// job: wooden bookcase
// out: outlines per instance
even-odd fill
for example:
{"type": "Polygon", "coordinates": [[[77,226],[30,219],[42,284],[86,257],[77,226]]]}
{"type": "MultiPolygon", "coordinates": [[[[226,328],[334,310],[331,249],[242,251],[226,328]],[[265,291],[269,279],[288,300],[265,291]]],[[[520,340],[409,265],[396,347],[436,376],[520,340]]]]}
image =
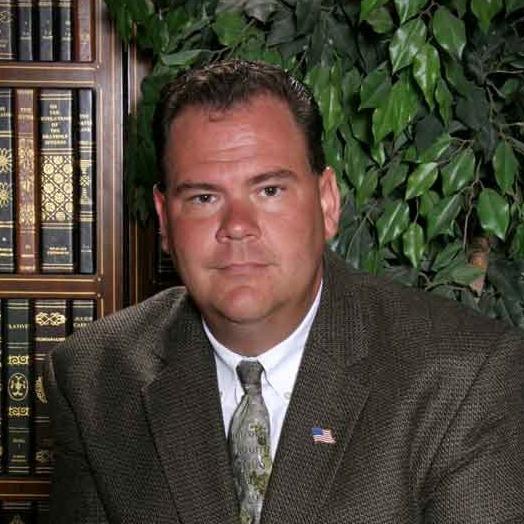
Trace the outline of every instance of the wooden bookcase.
{"type": "MultiPolygon", "coordinates": [[[[96,97],[95,127],[96,173],[96,272],[92,274],[0,274],[0,298],[51,298],[90,299],[95,301],[98,318],[122,308],[126,304],[125,289],[125,248],[127,233],[125,229],[122,174],[123,132],[125,104],[124,95],[123,57],[121,42],[114,31],[102,0],[74,0],[73,7],[79,1],[91,18],[89,39],[91,43],[92,61],[77,62],[0,61],[0,87],[23,88],[89,88],[94,90],[96,97]]],[[[49,490],[49,480],[40,476],[0,476],[0,500],[37,500],[47,498],[49,490]]]]}

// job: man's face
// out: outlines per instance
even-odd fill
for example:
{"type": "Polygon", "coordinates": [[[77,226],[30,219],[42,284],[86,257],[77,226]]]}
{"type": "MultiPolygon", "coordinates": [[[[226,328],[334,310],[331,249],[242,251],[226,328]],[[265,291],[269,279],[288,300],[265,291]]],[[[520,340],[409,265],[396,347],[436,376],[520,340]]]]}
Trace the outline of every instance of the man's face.
{"type": "Polygon", "coordinates": [[[166,149],[166,189],[163,194],[155,190],[155,203],[159,219],[163,249],[170,254],[181,277],[206,320],[216,334],[226,336],[230,328],[249,329],[272,327],[274,333],[261,333],[261,348],[286,336],[298,325],[314,299],[321,279],[323,246],[326,240],[335,234],[339,215],[339,196],[334,173],[329,167],[319,176],[312,173],[308,160],[305,140],[285,103],[271,96],[259,95],[247,103],[219,113],[193,107],[186,108],[173,122],[166,149]]]}

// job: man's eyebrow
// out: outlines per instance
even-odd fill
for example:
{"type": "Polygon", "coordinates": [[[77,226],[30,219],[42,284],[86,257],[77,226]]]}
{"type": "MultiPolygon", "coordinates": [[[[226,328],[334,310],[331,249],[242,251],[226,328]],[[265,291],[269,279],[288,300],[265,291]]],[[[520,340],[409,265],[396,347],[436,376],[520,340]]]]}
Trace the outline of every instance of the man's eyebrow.
{"type": "Polygon", "coordinates": [[[179,195],[185,192],[192,191],[214,192],[219,191],[219,186],[215,184],[204,182],[193,183],[189,182],[181,182],[174,187],[173,192],[175,195],[179,195]]]}
{"type": "Polygon", "coordinates": [[[280,170],[272,171],[265,172],[254,176],[250,181],[253,185],[263,183],[269,181],[276,181],[283,180],[292,179],[296,178],[296,174],[293,171],[285,169],[280,170]]]}

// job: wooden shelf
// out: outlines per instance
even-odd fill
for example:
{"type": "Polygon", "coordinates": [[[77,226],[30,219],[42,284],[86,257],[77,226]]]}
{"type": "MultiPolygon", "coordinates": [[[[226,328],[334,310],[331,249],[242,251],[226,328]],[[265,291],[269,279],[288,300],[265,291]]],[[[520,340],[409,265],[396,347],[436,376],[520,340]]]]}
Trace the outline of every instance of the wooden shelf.
{"type": "Polygon", "coordinates": [[[0,499],[5,500],[43,500],[49,498],[50,486],[50,480],[46,478],[24,477],[11,477],[0,477],[0,499]]]}

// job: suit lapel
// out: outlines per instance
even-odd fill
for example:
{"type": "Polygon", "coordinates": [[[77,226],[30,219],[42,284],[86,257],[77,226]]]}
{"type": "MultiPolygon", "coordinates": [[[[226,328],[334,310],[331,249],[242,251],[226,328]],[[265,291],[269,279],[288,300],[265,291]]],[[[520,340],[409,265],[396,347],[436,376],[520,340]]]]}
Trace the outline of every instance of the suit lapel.
{"type": "Polygon", "coordinates": [[[237,520],[237,511],[223,424],[214,361],[211,348],[203,332],[199,316],[190,304],[186,303],[175,319],[171,329],[165,338],[165,347],[166,365],[143,391],[144,404],[159,457],[171,490],[180,521],[185,524],[235,524],[237,520]]]}
{"type": "Polygon", "coordinates": [[[328,273],[326,277],[320,308],[310,333],[282,431],[264,507],[262,520],[263,524],[308,524],[316,521],[316,516],[333,485],[334,477],[347,449],[355,426],[369,394],[369,386],[366,381],[368,371],[366,331],[356,297],[342,296],[328,273]],[[318,427],[331,430],[335,443],[313,443],[312,427],[318,427]]]}

